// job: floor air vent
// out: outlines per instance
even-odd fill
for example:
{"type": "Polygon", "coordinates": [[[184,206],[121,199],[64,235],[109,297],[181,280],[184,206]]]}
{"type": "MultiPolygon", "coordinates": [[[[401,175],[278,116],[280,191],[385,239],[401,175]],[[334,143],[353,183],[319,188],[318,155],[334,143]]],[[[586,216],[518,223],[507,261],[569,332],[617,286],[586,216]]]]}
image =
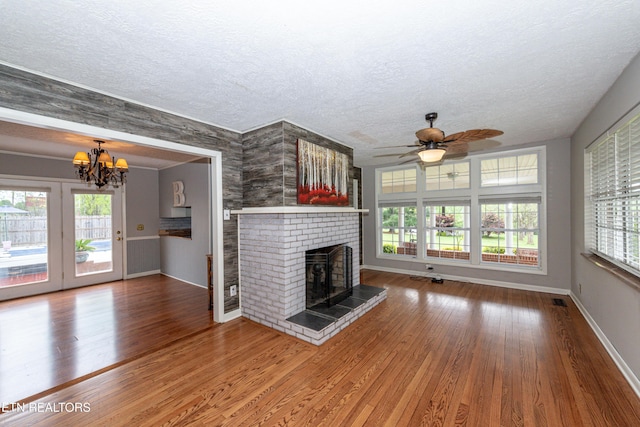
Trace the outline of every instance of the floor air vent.
{"type": "Polygon", "coordinates": [[[556,306],[568,307],[567,306],[566,302],[562,299],[558,298],[555,298],[553,300],[553,304],[556,306]]]}

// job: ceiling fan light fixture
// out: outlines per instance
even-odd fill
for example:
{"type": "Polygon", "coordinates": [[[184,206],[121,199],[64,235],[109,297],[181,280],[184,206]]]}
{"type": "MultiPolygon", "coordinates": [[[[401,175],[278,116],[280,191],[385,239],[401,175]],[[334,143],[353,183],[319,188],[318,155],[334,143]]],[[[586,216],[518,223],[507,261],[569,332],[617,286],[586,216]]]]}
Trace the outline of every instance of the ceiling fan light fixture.
{"type": "Polygon", "coordinates": [[[433,162],[437,162],[441,160],[446,152],[446,150],[442,148],[432,148],[430,149],[426,149],[418,152],[418,156],[420,157],[421,161],[426,163],[433,162]]]}

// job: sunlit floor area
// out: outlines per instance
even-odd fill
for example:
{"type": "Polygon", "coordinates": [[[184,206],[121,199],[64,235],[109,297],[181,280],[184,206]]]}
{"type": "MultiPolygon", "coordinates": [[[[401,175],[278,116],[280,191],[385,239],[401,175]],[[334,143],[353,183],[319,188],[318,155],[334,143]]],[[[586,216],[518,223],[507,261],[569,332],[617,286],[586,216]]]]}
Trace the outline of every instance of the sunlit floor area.
{"type": "MultiPolygon", "coordinates": [[[[130,282],[69,292],[65,304],[76,307],[63,327],[52,321],[60,310],[49,296],[0,304],[1,324],[15,331],[0,334],[2,402],[37,396],[25,410],[12,410],[0,415],[0,425],[107,425],[111,426],[204,425],[415,426],[419,425],[518,426],[640,426],[640,401],[569,297],[450,281],[438,285],[423,278],[364,270],[362,283],[387,289],[387,299],[323,345],[315,346],[242,318],[210,327],[201,319],[191,332],[167,345],[140,343],[187,322],[178,314],[165,314],[170,301],[146,305],[146,300],[169,284],[139,296],[130,282]],[[18,398],[12,388],[27,377],[19,371],[39,362],[30,352],[45,354],[29,376],[60,377],[53,354],[73,346],[68,359],[66,377],[86,376],[45,392],[23,391],[18,398]],[[123,360],[90,375],[83,374],[98,360],[109,361],[123,360]],[[83,350],[79,344],[90,338],[83,328],[95,325],[94,343],[83,350]],[[122,340],[108,329],[132,328],[122,340]],[[19,337],[35,337],[39,342],[31,348],[19,337]],[[56,412],[45,410],[63,402],[73,404],[56,412]],[[150,319],[126,324],[143,312],[150,319]],[[118,297],[100,297],[100,293],[119,293],[118,297]],[[104,313],[119,312],[117,320],[104,313]],[[70,302],[85,298],[88,305],[70,302]],[[29,309],[39,313],[34,318],[26,313],[29,309]],[[553,304],[560,297],[567,306],[553,304]]],[[[192,306],[193,311],[200,310],[200,301],[192,306]]],[[[55,382],[49,379],[43,390],[55,382]]]]}

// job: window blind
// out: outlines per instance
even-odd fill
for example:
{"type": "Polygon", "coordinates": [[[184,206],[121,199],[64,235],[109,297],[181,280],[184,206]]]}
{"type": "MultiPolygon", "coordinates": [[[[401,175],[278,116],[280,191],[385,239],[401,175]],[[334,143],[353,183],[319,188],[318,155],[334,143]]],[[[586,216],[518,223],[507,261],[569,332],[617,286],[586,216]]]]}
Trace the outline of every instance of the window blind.
{"type": "Polygon", "coordinates": [[[585,213],[585,221],[587,244],[589,250],[624,266],[632,268],[636,274],[640,273],[640,113],[613,132],[610,132],[588,148],[585,164],[587,180],[585,189],[587,197],[585,213]]]}

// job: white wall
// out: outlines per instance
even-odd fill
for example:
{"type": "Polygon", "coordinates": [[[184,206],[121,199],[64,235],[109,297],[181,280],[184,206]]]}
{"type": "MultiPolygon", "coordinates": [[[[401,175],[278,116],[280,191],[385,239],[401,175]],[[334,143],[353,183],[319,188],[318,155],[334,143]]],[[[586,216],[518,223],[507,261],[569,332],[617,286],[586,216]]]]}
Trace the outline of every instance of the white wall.
{"type": "Polygon", "coordinates": [[[578,128],[571,140],[572,240],[572,265],[573,277],[571,289],[598,327],[614,347],[636,377],[640,377],[640,292],[632,288],[586,260],[581,254],[585,250],[584,209],[584,149],[640,102],[640,54],[631,63],[578,128]]]}
{"type": "MultiPolygon", "coordinates": [[[[549,288],[558,289],[558,293],[568,293],[571,282],[570,231],[571,227],[570,220],[570,141],[566,139],[557,140],[523,145],[518,147],[546,146],[547,194],[547,229],[548,233],[547,256],[547,275],[529,274],[525,272],[508,272],[463,266],[439,265],[437,261],[428,260],[435,268],[435,272],[444,276],[477,283],[501,284],[508,286],[545,290],[549,288]]],[[[364,208],[369,210],[369,214],[363,216],[363,260],[365,266],[376,268],[425,273],[425,261],[418,262],[383,259],[376,258],[375,167],[364,167],[363,172],[363,190],[362,199],[364,208]]]]}

